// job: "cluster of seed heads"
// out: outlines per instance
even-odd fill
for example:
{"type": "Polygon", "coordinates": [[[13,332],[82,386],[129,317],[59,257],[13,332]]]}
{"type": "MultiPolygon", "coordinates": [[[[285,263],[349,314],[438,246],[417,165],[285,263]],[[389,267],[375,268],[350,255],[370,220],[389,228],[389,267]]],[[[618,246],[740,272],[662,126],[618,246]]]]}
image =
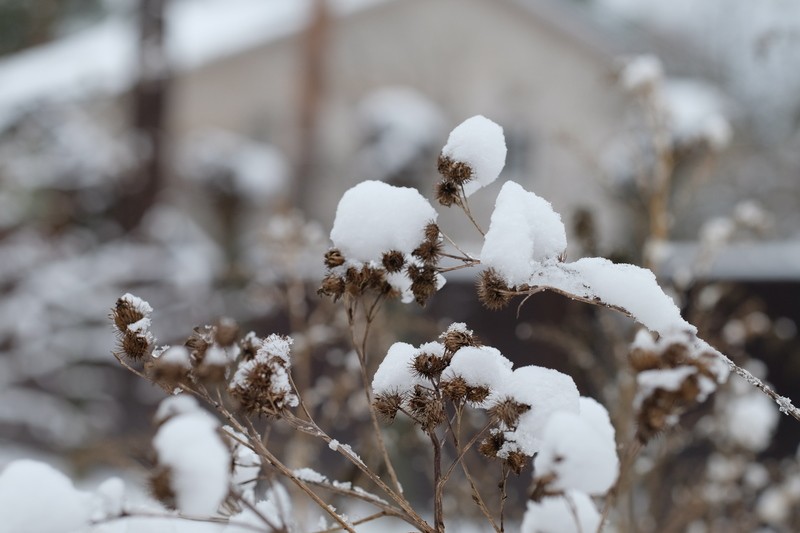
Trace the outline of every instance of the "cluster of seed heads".
{"type": "Polygon", "coordinates": [[[454,205],[462,205],[463,199],[463,185],[473,178],[473,170],[467,163],[455,161],[443,154],[438,157],[437,168],[442,178],[437,184],[435,190],[436,200],[442,205],[448,207],[454,205]]]}
{"type": "Polygon", "coordinates": [[[395,298],[401,295],[388,281],[387,274],[404,272],[411,281],[411,290],[417,303],[423,306],[437,290],[438,263],[442,252],[441,234],[437,225],[432,222],[426,225],[423,240],[411,254],[405,254],[396,250],[390,250],[384,253],[380,264],[373,262],[366,264],[348,261],[339,249],[331,249],[325,254],[324,263],[328,270],[317,294],[331,297],[335,301],[344,296],[358,298],[369,292],[386,295],[395,298]]]}
{"type": "Polygon", "coordinates": [[[690,407],[704,400],[705,396],[700,380],[704,379],[715,383],[716,378],[711,369],[711,365],[715,357],[711,352],[694,355],[691,348],[687,343],[676,340],[657,345],[653,348],[633,347],[629,354],[629,361],[632,367],[637,373],[673,369],[684,367],[695,368],[696,372],[688,374],[677,388],[670,390],[662,388],[655,388],[646,395],[640,398],[637,416],[637,439],[644,444],[671,426],[690,407]]]}

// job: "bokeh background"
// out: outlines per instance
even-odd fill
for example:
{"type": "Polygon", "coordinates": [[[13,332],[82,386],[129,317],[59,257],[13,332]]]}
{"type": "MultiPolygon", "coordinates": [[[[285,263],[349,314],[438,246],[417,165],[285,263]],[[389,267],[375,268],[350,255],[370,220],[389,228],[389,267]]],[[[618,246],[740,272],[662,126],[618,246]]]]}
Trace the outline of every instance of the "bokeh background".
{"type": "MultiPolygon", "coordinates": [[[[315,295],[337,201],[346,188],[368,178],[416,188],[432,199],[437,155],[455,124],[481,113],[503,126],[509,153],[503,176],[550,200],[569,228],[570,258],[599,255],[652,268],[705,338],[798,403],[800,376],[800,63],[800,4],[787,0],[559,0],[0,0],[0,468],[17,457],[41,457],[82,478],[104,471],[140,471],[146,467],[150,415],[163,392],[124,373],[111,355],[115,341],[107,316],[118,295],[132,291],[155,306],[154,331],[163,343],[181,342],[195,327],[229,315],[262,336],[273,331],[294,335],[299,346],[298,381],[313,390],[317,407],[335,424],[346,397],[332,407],[324,400],[342,390],[350,359],[340,315],[315,295]]],[[[686,417],[676,435],[665,436],[639,466],[643,481],[628,504],[640,530],[791,531],[800,526],[800,471],[797,466],[798,427],[734,380],[726,390],[686,417]]],[[[571,372],[581,390],[608,405],[620,431],[625,429],[626,346],[633,327],[609,313],[541,294],[521,308],[488,315],[479,305],[470,275],[454,276],[426,310],[391,306],[376,351],[397,339],[417,343],[431,340],[453,320],[465,322],[517,363],[551,366],[571,372]]],[[[459,213],[441,213],[441,228],[471,251],[480,250],[479,236],[459,213]]],[[[473,196],[475,217],[486,226],[500,183],[473,196]]],[[[409,440],[402,425],[391,428],[399,445],[409,440]]],[[[408,472],[426,471],[412,460],[408,472]]]]}

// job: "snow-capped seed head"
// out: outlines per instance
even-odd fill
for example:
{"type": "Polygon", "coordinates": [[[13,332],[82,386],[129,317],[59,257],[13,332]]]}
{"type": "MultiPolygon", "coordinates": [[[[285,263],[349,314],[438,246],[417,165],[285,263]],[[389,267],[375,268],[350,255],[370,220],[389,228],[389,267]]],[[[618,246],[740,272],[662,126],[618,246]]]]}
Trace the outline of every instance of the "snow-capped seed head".
{"type": "Polygon", "coordinates": [[[195,327],[191,335],[184,344],[192,356],[194,364],[202,363],[207,350],[213,343],[213,327],[207,325],[200,327],[195,327]]]}
{"type": "Polygon", "coordinates": [[[481,344],[477,337],[473,334],[472,330],[466,329],[466,325],[462,323],[455,323],[450,326],[447,331],[443,333],[440,337],[443,341],[446,351],[452,355],[460,348],[468,346],[480,346],[481,344]]]}
{"type": "Polygon", "coordinates": [[[445,145],[442,150],[439,165],[445,167],[445,181],[450,181],[462,188],[467,197],[480,188],[488,185],[495,181],[504,167],[507,150],[503,130],[499,125],[481,115],[477,115],[466,120],[452,130],[445,145]]]}
{"type": "Polygon", "coordinates": [[[477,284],[477,291],[480,302],[489,310],[499,310],[508,305],[512,298],[512,294],[509,294],[510,289],[500,275],[494,269],[490,268],[481,272],[477,284]]]}
{"type": "Polygon", "coordinates": [[[440,154],[437,163],[437,169],[444,179],[453,183],[459,186],[471,179],[473,174],[472,168],[467,164],[463,162],[455,161],[445,156],[440,154]]]}
{"type": "Polygon", "coordinates": [[[143,311],[143,307],[135,305],[130,298],[120,297],[112,310],[112,316],[116,329],[123,334],[127,330],[128,326],[141,320],[147,316],[143,311]]]}
{"type": "Polygon", "coordinates": [[[448,207],[452,206],[454,204],[459,205],[460,201],[459,202],[460,188],[454,182],[445,180],[438,182],[435,188],[435,198],[438,203],[443,206],[448,207]]]}
{"type": "Polygon", "coordinates": [[[403,254],[399,251],[393,250],[383,254],[382,263],[387,272],[392,273],[398,272],[402,269],[405,264],[405,259],[403,254]]]}
{"type": "Polygon", "coordinates": [[[340,250],[333,248],[325,253],[324,259],[324,263],[327,268],[334,268],[342,265],[346,261],[340,250]]]}
{"type": "Polygon", "coordinates": [[[395,187],[379,181],[365,181],[348,190],[339,202],[332,230],[330,235],[334,245],[348,260],[366,263],[370,261],[380,262],[385,252],[395,250],[408,255],[425,239],[425,227],[437,218],[437,213],[426,199],[415,189],[403,187],[395,187]]]}

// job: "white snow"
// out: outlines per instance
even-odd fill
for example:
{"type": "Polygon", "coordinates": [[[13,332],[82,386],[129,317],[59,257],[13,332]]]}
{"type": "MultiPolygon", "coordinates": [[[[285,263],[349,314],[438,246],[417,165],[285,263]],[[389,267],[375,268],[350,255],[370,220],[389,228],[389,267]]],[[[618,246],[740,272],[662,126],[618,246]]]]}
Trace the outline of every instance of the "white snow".
{"type": "Polygon", "coordinates": [[[591,533],[596,532],[600,524],[600,514],[589,496],[584,493],[576,491],[567,491],[564,497],[551,497],[545,498],[540,502],[529,502],[520,530],[521,533],[591,533]]]}
{"type": "Polygon", "coordinates": [[[636,377],[637,385],[637,391],[635,402],[636,407],[640,406],[643,400],[649,397],[657,390],[670,391],[678,391],[687,378],[697,373],[697,367],[686,365],[673,368],[646,370],[638,373],[636,377]]]}
{"type": "Polygon", "coordinates": [[[424,232],[426,224],[436,221],[437,213],[426,199],[415,189],[404,187],[397,187],[376,181],[365,181],[348,190],[339,202],[330,236],[335,246],[340,249],[346,259],[364,262],[374,261],[381,262],[383,253],[390,251],[398,251],[404,254],[409,254],[425,240],[424,232]]]}
{"type": "Polygon", "coordinates": [[[255,510],[246,507],[240,512],[231,516],[229,523],[222,533],[249,533],[260,530],[268,530],[273,531],[282,530],[293,531],[291,520],[293,514],[289,497],[284,487],[278,483],[273,481],[271,488],[266,493],[266,499],[255,503],[255,510]],[[265,525],[265,518],[269,525],[265,525]]]}
{"type": "Polygon", "coordinates": [[[412,373],[412,366],[417,350],[414,346],[406,343],[398,342],[391,346],[376,372],[372,382],[372,388],[375,395],[399,393],[403,394],[411,391],[417,383],[422,385],[423,381],[412,373]]]}
{"type": "Polygon", "coordinates": [[[169,419],[160,427],[153,440],[153,445],[157,453],[159,464],[171,468],[170,485],[176,496],[177,507],[180,511],[190,515],[210,515],[215,513],[229,491],[231,458],[229,450],[217,433],[218,422],[203,411],[197,411],[179,415],[169,419]]]}
{"type": "Polygon", "coordinates": [[[539,451],[541,445],[542,431],[550,416],[554,413],[560,411],[579,413],[580,406],[578,389],[571,377],[552,369],[531,365],[516,369],[498,392],[498,398],[510,397],[519,403],[531,406],[530,410],[521,415],[516,430],[505,432],[506,442],[498,455],[503,456],[511,451],[518,450],[530,456],[539,451]]]}
{"type": "Polygon", "coordinates": [[[664,335],[680,331],[696,334],[696,328],[683,319],[678,308],[669,296],[665,294],[658,284],[654,275],[650,270],[627,264],[616,264],[604,258],[584,258],[572,263],[549,263],[542,266],[527,282],[533,286],[551,287],[587,299],[599,299],[609,305],[621,307],[630,313],[634,319],[652,331],[664,335]]]}
{"type": "Polygon", "coordinates": [[[480,188],[488,185],[495,181],[505,165],[507,149],[502,127],[481,115],[476,115],[466,120],[451,131],[446,144],[442,150],[442,154],[454,161],[467,164],[472,170],[472,178],[464,184],[464,193],[469,196],[480,188]]]}
{"type": "Polygon", "coordinates": [[[155,423],[159,424],[171,417],[182,414],[191,413],[196,411],[200,411],[199,405],[194,396],[186,393],[181,393],[169,397],[161,401],[154,416],[155,423]]]}
{"type": "Polygon", "coordinates": [[[89,495],[76,490],[69,478],[47,464],[27,459],[11,462],[0,474],[0,530],[17,533],[50,533],[80,530],[86,527],[91,517],[91,501],[89,495]]]}
{"type": "Polygon", "coordinates": [[[486,406],[495,395],[504,390],[505,386],[511,378],[513,363],[501,354],[495,347],[483,346],[476,347],[466,346],[459,349],[454,355],[449,365],[442,374],[442,380],[444,381],[459,377],[463,378],[469,387],[487,387],[492,394],[481,404],[486,406]]]}
{"type": "Polygon", "coordinates": [[[597,432],[591,420],[591,415],[583,413],[577,414],[566,411],[560,411],[551,415],[542,432],[542,446],[534,461],[534,473],[538,478],[555,475],[555,480],[548,486],[558,490],[574,489],[598,496],[605,494],[614,483],[618,475],[619,465],[613,432],[609,437],[608,432],[597,432]]]}
{"type": "Polygon", "coordinates": [[[567,246],[566,233],[560,215],[553,210],[550,203],[533,193],[526,191],[518,184],[509,180],[503,186],[497,198],[490,224],[480,255],[482,264],[494,268],[502,275],[509,286],[515,286],[527,283],[541,262],[558,259],[564,252],[567,246]]]}

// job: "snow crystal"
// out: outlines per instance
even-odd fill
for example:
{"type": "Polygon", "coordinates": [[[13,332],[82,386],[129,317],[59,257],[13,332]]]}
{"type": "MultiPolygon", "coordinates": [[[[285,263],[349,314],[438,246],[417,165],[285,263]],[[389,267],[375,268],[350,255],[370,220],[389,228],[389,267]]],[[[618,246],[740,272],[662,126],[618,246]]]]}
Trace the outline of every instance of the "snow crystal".
{"type": "Polygon", "coordinates": [[[510,397],[519,403],[531,406],[531,409],[520,416],[517,429],[504,433],[507,441],[498,455],[502,456],[516,449],[530,456],[537,452],[541,445],[541,432],[550,416],[559,411],[578,413],[580,408],[579,395],[576,385],[570,376],[552,369],[531,365],[516,369],[498,393],[498,397],[510,397]]]}
{"type": "Polygon", "coordinates": [[[153,440],[153,445],[157,453],[159,464],[170,468],[170,484],[176,495],[177,506],[180,511],[192,515],[207,515],[215,513],[229,491],[231,457],[229,451],[217,433],[218,422],[204,412],[195,411],[171,418],[161,426],[153,440]]]}
{"type": "Polygon", "coordinates": [[[91,515],[90,496],[75,489],[70,479],[60,472],[45,463],[26,459],[12,462],[0,474],[0,527],[5,531],[19,533],[50,533],[58,531],[67,531],[80,530],[88,525],[91,515]]]}
{"type": "Polygon", "coordinates": [[[534,461],[534,472],[537,477],[556,476],[551,486],[557,490],[575,489],[594,495],[601,495],[607,492],[617,478],[619,465],[613,432],[610,436],[606,431],[598,432],[591,421],[591,415],[577,414],[565,410],[551,414],[542,432],[542,446],[534,461]]]}
{"type": "Polygon", "coordinates": [[[415,189],[404,187],[397,187],[376,181],[365,181],[351,188],[344,194],[339,203],[330,237],[336,247],[340,249],[346,259],[364,262],[381,261],[383,253],[390,251],[398,251],[404,254],[411,254],[425,238],[424,231],[427,224],[436,220],[437,213],[426,199],[415,189]]]}
{"type": "Polygon", "coordinates": [[[556,263],[543,265],[528,282],[531,286],[541,286],[554,288],[587,299],[598,299],[606,304],[624,309],[632,315],[634,319],[652,331],[664,335],[678,331],[696,333],[696,328],[683,319],[678,308],[669,296],[665,294],[658,284],[654,275],[650,270],[627,264],[617,264],[603,258],[584,258],[572,263],[556,263]]]}
{"type": "Polygon", "coordinates": [[[507,149],[502,127],[481,115],[476,115],[466,120],[452,130],[442,151],[442,155],[454,161],[467,164],[472,170],[472,178],[464,184],[464,193],[469,196],[480,188],[488,185],[495,181],[505,165],[507,149]]]}
{"type": "Polygon", "coordinates": [[[581,492],[568,490],[564,496],[556,497],[546,497],[540,502],[529,502],[520,530],[521,533],[584,533],[597,531],[600,524],[600,514],[589,496],[581,492]]]}
{"type": "Polygon", "coordinates": [[[554,211],[550,203],[533,193],[526,191],[518,184],[512,181],[507,181],[498,196],[480,256],[482,264],[495,268],[510,286],[517,286],[529,281],[540,262],[559,258],[567,248],[566,233],[560,215],[554,211]]]}
{"type": "MultiPolygon", "coordinates": [[[[500,391],[512,376],[512,362],[505,357],[495,348],[488,346],[473,347],[466,346],[459,349],[454,355],[449,365],[442,374],[442,380],[444,381],[459,377],[463,378],[469,387],[486,387],[493,393],[500,391]]],[[[484,404],[488,402],[488,397],[484,404]]]]}
{"type": "Polygon", "coordinates": [[[398,393],[402,394],[413,390],[414,386],[424,382],[412,373],[412,366],[417,350],[414,346],[406,343],[397,342],[391,346],[376,372],[372,382],[372,388],[375,395],[398,393]]]}
{"type": "Polygon", "coordinates": [[[658,57],[651,55],[640,55],[629,59],[623,68],[620,74],[620,81],[623,87],[628,91],[637,92],[651,89],[661,82],[664,76],[662,63],[658,57]]]}

